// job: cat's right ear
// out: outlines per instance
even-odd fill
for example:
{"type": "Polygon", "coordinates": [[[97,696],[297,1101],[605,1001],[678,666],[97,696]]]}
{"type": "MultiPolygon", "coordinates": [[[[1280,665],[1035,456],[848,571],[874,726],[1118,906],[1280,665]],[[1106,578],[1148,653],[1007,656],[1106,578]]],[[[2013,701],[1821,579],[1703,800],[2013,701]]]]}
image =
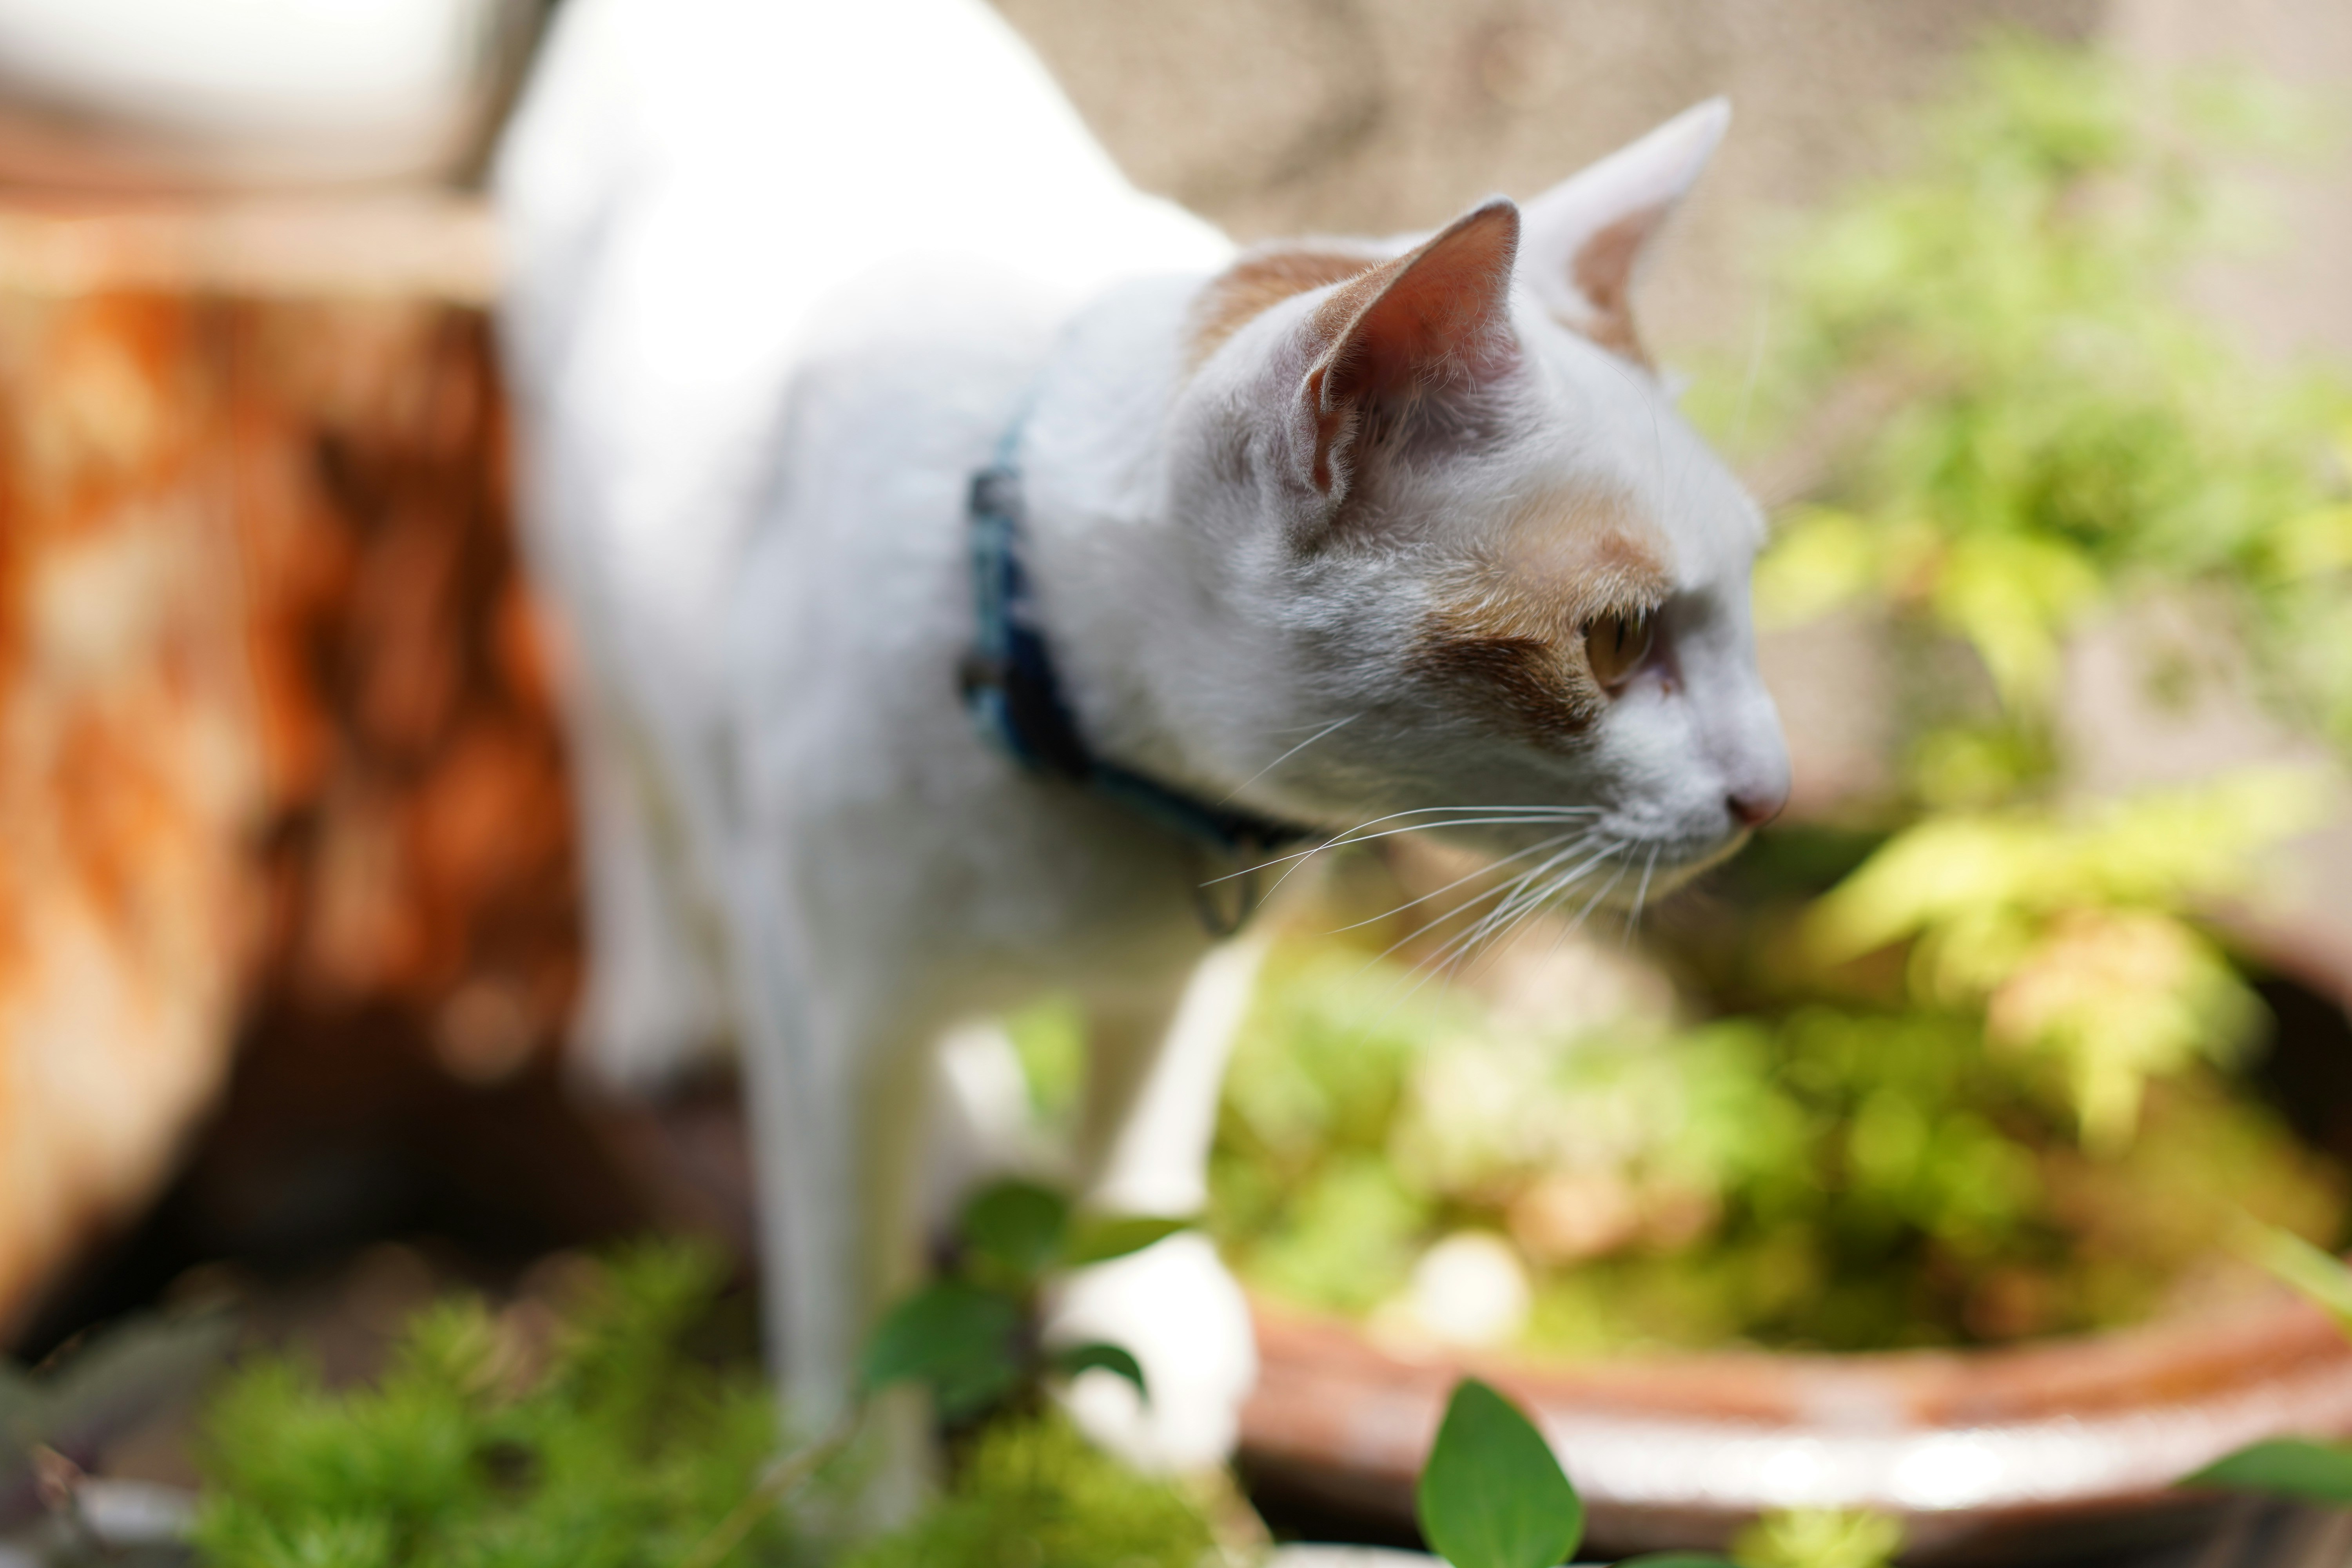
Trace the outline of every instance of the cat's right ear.
{"type": "Polygon", "coordinates": [[[1631,292],[1667,223],[1707,165],[1731,119],[1728,101],[1716,97],[1687,110],[1528,203],[1524,271],[1534,292],[1562,321],[1613,353],[1643,364],[1648,363],[1632,314],[1631,292]]]}
{"type": "Polygon", "coordinates": [[[1380,408],[1489,380],[1517,363],[1517,345],[1509,325],[1508,299],[1520,228],[1518,208],[1499,197],[1464,216],[1419,247],[1342,285],[1317,308],[1308,325],[1314,358],[1298,388],[1293,419],[1294,450],[1299,478],[1330,507],[1345,499],[1366,424],[1380,408]]]}

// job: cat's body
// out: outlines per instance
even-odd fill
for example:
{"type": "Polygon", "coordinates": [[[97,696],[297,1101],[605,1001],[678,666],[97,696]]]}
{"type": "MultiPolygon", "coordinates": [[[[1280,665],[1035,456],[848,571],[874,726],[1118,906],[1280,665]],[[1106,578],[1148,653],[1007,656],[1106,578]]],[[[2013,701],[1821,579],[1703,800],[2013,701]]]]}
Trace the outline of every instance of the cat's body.
{"type": "MultiPolygon", "coordinates": [[[[1095,1204],[1152,1213],[1197,1205],[1224,1035],[1249,981],[1248,948],[1211,949],[1195,911],[1202,847],[1082,785],[1027,772],[972,723],[957,685],[977,624],[966,496],[972,474],[1006,454],[1021,474],[1020,546],[1065,698],[1088,750],[1190,796],[1323,832],[1435,823],[1536,874],[1526,893],[1658,887],[1720,853],[1785,791],[1785,761],[1748,651],[1744,588],[1756,515],[1680,421],[1643,363],[1622,302],[1633,259],[1712,148],[1721,111],[1701,110],[1528,209],[1490,203],[1433,239],[1325,245],[1233,260],[1215,236],[1124,188],[1002,26],[958,0],[917,0],[791,84],[856,118],[900,115],[971,138],[948,159],[836,138],[829,207],[795,183],[805,143],[776,142],[770,194],[730,142],[782,112],[747,97],[731,129],[726,95],[761,47],[807,50],[834,24],[816,7],[574,0],[500,175],[520,259],[509,321],[530,439],[540,555],[582,647],[579,710],[597,965],[586,1029],[625,1072],[722,1032],[740,1040],[755,1105],[775,1342],[793,1394],[819,1409],[844,1397],[854,1344],[878,1300],[912,1275],[927,1053],[950,1027],[1060,988],[1087,1005],[1093,1071],[1077,1169],[1095,1204]],[[730,208],[707,159],[732,160],[736,203],[798,214],[790,244],[730,208]],[[936,52],[950,103],[910,104],[904,56],[936,52]],[[772,300],[740,255],[709,267],[733,222],[791,298],[772,300]],[[1009,212],[974,206],[971,182],[1003,178],[1009,212]],[[935,197],[968,219],[902,222],[935,197]],[[657,64],[631,55],[683,37],[657,64]]],[[[1076,1284],[1065,1324],[1136,1349],[1157,1394],[1147,1413],[1106,1380],[1090,1413],[1142,1455],[1197,1463],[1225,1445],[1252,1367],[1240,1299],[1198,1237],[1179,1237],[1076,1284]]],[[[843,127],[799,101],[800,126],[843,127]]]]}

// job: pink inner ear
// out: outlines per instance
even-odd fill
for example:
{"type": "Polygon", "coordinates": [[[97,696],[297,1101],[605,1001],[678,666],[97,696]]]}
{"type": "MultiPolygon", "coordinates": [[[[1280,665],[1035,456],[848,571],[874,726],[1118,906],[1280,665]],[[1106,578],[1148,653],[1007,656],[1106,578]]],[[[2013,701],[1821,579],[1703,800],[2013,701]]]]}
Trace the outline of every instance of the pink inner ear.
{"type": "Polygon", "coordinates": [[[1462,217],[1414,251],[1369,274],[1336,293],[1319,313],[1344,321],[1322,363],[1318,401],[1326,412],[1364,398],[1411,392],[1443,381],[1489,376],[1510,363],[1514,344],[1507,324],[1508,290],[1519,235],[1519,212],[1510,202],[1497,199],[1462,217]]]}

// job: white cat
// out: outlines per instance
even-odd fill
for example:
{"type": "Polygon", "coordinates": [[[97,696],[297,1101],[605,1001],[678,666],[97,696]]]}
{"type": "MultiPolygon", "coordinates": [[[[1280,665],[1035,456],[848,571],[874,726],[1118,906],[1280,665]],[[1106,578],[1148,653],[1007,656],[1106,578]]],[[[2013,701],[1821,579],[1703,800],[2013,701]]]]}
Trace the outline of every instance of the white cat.
{"type": "MultiPolygon", "coordinates": [[[[1786,794],[1786,755],[1753,659],[1746,587],[1759,514],[1675,413],[1634,336],[1626,295],[1647,247],[1719,139],[1727,110],[1705,104],[1522,207],[1492,200],[1433,236],[1233,250],[1207,226],[1126,186],[1019,40],[974,0],[571,0],[502,154],[497,184],[514,258],[506,316],[540,572],[568,616],[580,677],[572,698],[593,916],[584,1039],[618,1076],[644,1076],[710,1040],[740,1043],[758,1133],[772,1341],[791,1398],[813,1416],[840,1405],[864,1325],[917,1268],[927,1056],[950,1028],[1062,987],[1087,1009],[1091,1073],[1077,1167],[1090,1203],[1146,1213],[1196,1208],[1226,1035],[1248,991],[1254,950],[1204,932],[1201,886],[1286,835],[1440,831],[1528,872],[1517,900],[1653,894],[1724,854],[1786,794]]],[[[1106,1376],[1078,1391],[1080,1415],[1137,1457],[1181,1467],[1221,1456],[1255,1370],[1244,1308],[1203,1240],[1181,1236],[1075,1282],[1055,1327],[1134,1349],[1155,1391],[1147,1407],[1106,1376]]]]}

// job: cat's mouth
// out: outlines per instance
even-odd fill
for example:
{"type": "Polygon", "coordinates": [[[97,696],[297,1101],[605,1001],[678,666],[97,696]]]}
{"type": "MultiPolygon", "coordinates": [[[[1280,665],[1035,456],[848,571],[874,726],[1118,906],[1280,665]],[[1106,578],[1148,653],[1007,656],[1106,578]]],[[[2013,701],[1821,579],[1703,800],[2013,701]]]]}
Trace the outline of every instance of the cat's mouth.
{"type": "Polygon", "coordinates": [[[1614,909],[1635,908],[1645,900],[1650,903],[1677,890],[1737,854],[1751,837],[1750,829],[1740,827],[1710,841],[1695,842],[1684,839],[1630,840],[1629,855],[1645,870],[1646,876],[1612,891],[1601,900],[1602,906],[1614,909]]]}

